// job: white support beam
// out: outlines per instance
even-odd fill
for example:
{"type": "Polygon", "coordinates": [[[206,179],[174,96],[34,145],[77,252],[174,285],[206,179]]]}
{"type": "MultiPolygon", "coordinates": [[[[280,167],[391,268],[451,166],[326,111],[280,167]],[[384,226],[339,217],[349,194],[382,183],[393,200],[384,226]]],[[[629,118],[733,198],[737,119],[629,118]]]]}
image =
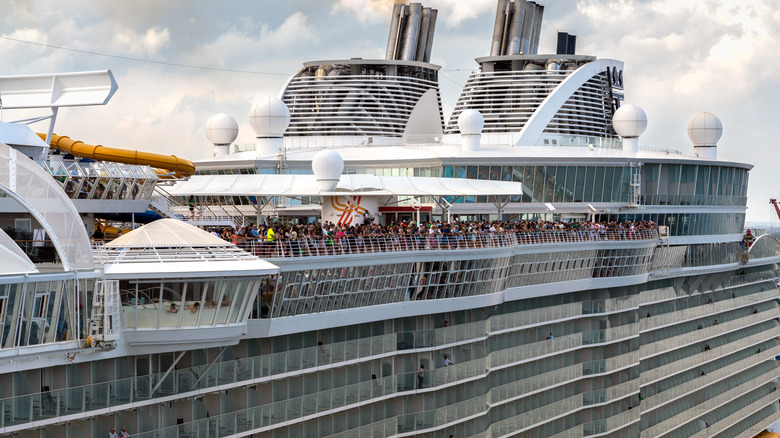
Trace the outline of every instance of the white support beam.
{"type": "Polygon", "coordinates": [[[111,98],[117,90],[118,86],[110,70],[97,71],[32,75],[0,76],[0,97],[3,109],[53,108],[73,106],[105,105],[111,98]]]}
{"type": "Polygon", "coordinates": [[[545,129],[568,99],[589,80],[596,75],[611,68],[623,69],[623,62],[610,59],[599,59],[584,65],[576,70],[567,77],[546,97],[523,127],[515,144],[517,146],[537,145],[545,129]]]}

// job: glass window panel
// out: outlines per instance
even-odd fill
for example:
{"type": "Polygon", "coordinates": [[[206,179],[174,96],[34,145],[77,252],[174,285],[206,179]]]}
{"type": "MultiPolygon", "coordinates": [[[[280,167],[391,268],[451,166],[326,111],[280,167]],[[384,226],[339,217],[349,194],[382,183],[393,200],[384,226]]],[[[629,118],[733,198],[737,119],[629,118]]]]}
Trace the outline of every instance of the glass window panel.
{"type": "Polygon", "coordinates": [[[605,172],[605,167],[601,166],[595,167],[593,189],[593,202],[603,202],[603,198],[602,196],[604,184],[605,172]]]}
{"type": "Polygon", "coordinates": [[[512,166],[504,166],[502,167],[501,176],[501,180],[504,181],[512,181],[513,175],[513,170],[512,166]]]}
{"type": "Polygon", "coordinates": [[[574,198],[574,194],[576,185],[576,167],[570,166],[572,167],[567,167],[566,173],[565,186],[565,202],[573,202],[574,198]]]}
{"type": "Polygon", "coordinates": [[[534,172],[535,166],[525,166],[524,170],[525,174],[523,179],[524,189],[524,193],[530,197],[529,202],[536,202],[533,196],[534,190],[534,172]]]}
{"type": "Polygon", "coordinates": [[[591,166],[587,166],[585,170],[584,190],[583,199],[584,202],[593,202],[593,189],[595,169],[591,166]]]}
{"type": "Polygon", "coordinates": [[[577,171],[575,187],[574,196],[574,202],[583,202],[584,188],[586,172],[585,171],[585,167],[581,166],[577,166],[577,171]]]}

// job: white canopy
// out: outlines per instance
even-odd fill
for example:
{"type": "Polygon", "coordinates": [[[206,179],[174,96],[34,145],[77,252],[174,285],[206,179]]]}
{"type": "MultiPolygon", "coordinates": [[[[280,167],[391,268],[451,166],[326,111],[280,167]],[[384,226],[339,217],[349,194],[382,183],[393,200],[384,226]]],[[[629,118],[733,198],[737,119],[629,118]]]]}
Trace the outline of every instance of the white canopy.
{"type": "Polygon", "coordinates": [[[106,279],[150,279],[204,277],[253,276],[279,273],[278,267],[251,254],[201,229],[174,219],[160,219],[128,233],[106,244],[105,249],[98,254],[98,258],[105,266],[106,279]]]}
{"type": "Polygon", "coordinates": [[[168,191],[173,196],[332,196],[358,195],[395,196],[512,196],[522,194],[522,183],[516,182],[464,179],[460,178],[410,177],[363,175],[342,175],[335,192],[324,192],[319,189],[314,175],[200,175],[192,176],[189,180],[178,183],[168,191]]]}
{"type": "Polygon", "coordinates": [[[229,246],[231,244],[199,228],[175,219],[165,218],[150,223],[121,236],[106,244],[107,248],[152,248],[156,247],[229,246]]]}
{"type": "Polygon", "coordinates": [[[12,274],[33,273],[38,272],[34,264],[12,239],[0,228],[0,275],[12,274]]]}

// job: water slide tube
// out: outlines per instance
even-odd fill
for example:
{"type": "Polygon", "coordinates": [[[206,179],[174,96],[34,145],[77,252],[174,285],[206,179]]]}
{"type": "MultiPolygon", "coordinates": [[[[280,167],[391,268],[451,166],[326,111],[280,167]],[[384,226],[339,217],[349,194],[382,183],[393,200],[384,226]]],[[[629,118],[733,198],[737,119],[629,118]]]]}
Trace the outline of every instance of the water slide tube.
{"type": "MultiPolygon", "coordinates": [[[[191,161],[171,155],[167,155],[114,148],[105,147],[101,145],[92,145],[63,136],[53,134],[50,146],[61,151],[76,156],[101,161],[115,162],[134,165],[147,165],[154,168],[164,169],[174,173],[178,177],[187,177],[195,173],[195,166],[191,161]]],[[[47,134],[37,133],[45,142],[47,134]]]]}

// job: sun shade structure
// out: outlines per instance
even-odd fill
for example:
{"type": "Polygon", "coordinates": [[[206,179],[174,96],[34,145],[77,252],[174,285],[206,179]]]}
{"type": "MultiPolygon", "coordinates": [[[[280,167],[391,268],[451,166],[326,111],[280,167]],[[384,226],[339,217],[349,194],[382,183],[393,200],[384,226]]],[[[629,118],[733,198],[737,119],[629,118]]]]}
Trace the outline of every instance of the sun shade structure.
{"type": "Polygon", "coordinates": [[[29,212],[46,232],[47,237],[56,249],[65,271],[76,270],[93,270],[91,245],[85,227],[76,208],[57,182],[40,166],[23,154],[5,144],[0,143],[0,192],[13,199],[29,212]]]}
{"type": "Polygon", "coordinates": [[[167,218],[158,220],[128,233],[106,244],[106,248],[138,248],[167,247],[233,247],[229,243],[215,236],[196,227],[174,219],[167,218]]]}
{"type": "Polygon", "coordinates": [[[183,275],[196,276],[216,272],[221,276],[251,276],[277,273],[279,268],[201,229],[174,219],[160,219],[128,233],[107,244],[104,250],[97,253],[95,262],[107,265],[105,270],[107,277],[118,278],[179,278],[183,275]]]}
{"type": "Polygon", "coordinates": [[[0,264],[0,275],[5,275],[31,273],[38,272],[34,264],[12,239],[0,228],[0,260],[3,260],[0,264]]]}
{"type": "Polygon", "coordinates": [[[400,196],[509,196],[522,194],[522,183],[454,178],[377,176],[373,175],[342,175],[335,191],[321,191],[313,175],[255,175],[198,175],[177,184],[169,190],[170,194],[176,196],[198,195],[203,196],[331,196],[357,195],[400,196]]]}

